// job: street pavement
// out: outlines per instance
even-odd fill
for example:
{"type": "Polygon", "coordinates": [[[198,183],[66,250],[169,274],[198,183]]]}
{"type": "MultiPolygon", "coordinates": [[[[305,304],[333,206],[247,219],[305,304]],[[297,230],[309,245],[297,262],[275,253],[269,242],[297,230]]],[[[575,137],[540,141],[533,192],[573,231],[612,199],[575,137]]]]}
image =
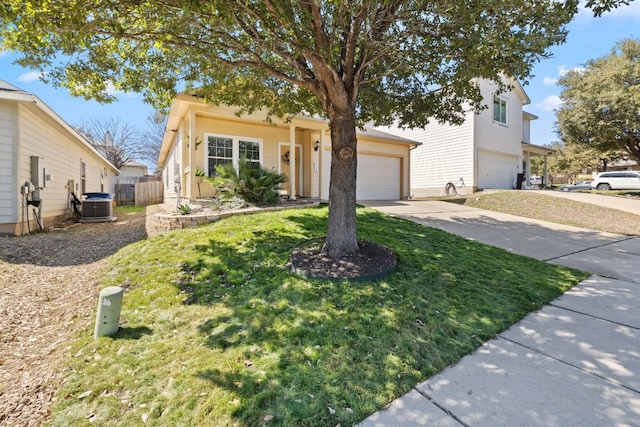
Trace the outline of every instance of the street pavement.
{"type": "MultiPolygon", "coordinates": [[[[609,427],[640,427],[640,239],[540,221],[438,201],[365,202],[365,204],[386,213],[543,261],[581,269],[594,274],[542,309],[533,313],[454,365],[422,383],[384,409],[373,414],[361,423],[359,427],[448,426],[526,427],[531,426],[560,427],[574,426],[609,427]]],[[[624,210],[640,212],[640,201],[624,199],[624,210]]],[[[609,198],[592,202],[613,208],[611,197],[599,196],[609,198]]]]}

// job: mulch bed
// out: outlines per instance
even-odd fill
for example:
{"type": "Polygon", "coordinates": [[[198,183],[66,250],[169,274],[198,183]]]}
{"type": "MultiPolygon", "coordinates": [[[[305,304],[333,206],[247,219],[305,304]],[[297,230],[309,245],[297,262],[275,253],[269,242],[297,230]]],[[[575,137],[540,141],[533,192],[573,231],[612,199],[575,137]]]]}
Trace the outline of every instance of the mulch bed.
{"type": "Polygon", "coordinates": [[[100,279],[108,264],[108,257],[126,245],[145,238],[155,232],[148,224],[145,211],[118,219],[111,223],[77,225],[62,231],[42,232],[22,237],[0,236],[0,426],[42,426],[49,416],[49,407],[68,374],[64,361],[70,357],[70,343],[82,329],[92,334],[100,286],[100,279]]]}
{"type": "Polygon", "coordinates": [[[304,277],[329,280],[374,280],[386,276],[395,270],[397,263],[397,256],[392,250],[373,242],[362,240],[358,240],[359,250],[346,256],[336,259],[325,256],[321,251],[325,239],[313,239],[294,249],[290,259],[293,271],[304,277]]]}

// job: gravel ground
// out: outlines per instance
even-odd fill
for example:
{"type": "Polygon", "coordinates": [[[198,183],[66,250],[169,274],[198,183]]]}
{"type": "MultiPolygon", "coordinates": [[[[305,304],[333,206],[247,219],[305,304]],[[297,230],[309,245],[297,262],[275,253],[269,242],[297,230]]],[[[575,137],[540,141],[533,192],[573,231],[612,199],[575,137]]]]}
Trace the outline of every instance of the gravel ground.
{"type": "Polygon", "coordinates": [[[67,374],[63,362],[69,355],[68,344],[77,332],[93,324],[100,286],[99,282],[101,273],[107,264],[107,258],[127,244],[143,239],[154,232],[147,218],[158,209],[148,207],[146,212],[121,216],[116,222],[99,224],[81,224],[66,229],[20,237],[0,237],[0,426],[40,426],[47,418],[49,405],[67,374]]]}

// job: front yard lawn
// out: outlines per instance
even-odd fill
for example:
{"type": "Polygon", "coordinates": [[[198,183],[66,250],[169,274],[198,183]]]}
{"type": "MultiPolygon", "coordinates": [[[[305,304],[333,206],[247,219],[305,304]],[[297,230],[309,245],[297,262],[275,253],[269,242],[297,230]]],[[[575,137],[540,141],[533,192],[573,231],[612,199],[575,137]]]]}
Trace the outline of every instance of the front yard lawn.
{"type": "MultiPolygon", "coordinates": [[[[454,199],[448,199],[458,203],[473,207],[573,226],[624,235],[640,236],[640,222],[635,214],[611,208],[546,195],[544,191],[509,191],[507,192],[499,192],[479,193],[454,199]]],[[[611,195],[616,192],[599,192],[603,194],[611,195]]]]}
{"type": "Polygon", "coordinates": [[[359,237],[389,246],[398,254],[398,271],[375,282],[331,282],[303,279],[291,273],[288,261],[292,250],[303,241],[324,235],[328,210],[324,207],[233,217],[208,226],[155,236],[122,249],[112,257],[110,270],[102,281],[102,286],[117,285],[126,289],[122,314],[123,327],[115,337],[92,338],[93,324],[87,324],[83,335],[72,345],[69,375],[52,408],[51,425],[168,426],[347,426],[356,423],[467,354],[526,315],[560,295],[588,275],[559,266],[547,264],[363,208],[358,210],[359,237]]]}

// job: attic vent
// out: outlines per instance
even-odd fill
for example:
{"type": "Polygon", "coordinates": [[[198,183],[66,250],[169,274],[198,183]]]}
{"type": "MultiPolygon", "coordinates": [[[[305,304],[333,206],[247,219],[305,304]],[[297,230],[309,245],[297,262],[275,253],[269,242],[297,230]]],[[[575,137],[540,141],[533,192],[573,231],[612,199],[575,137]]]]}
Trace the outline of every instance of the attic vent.
{"type": "Polygon", "coordinates": [[[86,193],[83,195],[87,198],[82,201],[82,217],[81,222],[107,222],[114,221],[118,218],[113,217],[113,202],[110,194],[106,193],[86,193]]]}

